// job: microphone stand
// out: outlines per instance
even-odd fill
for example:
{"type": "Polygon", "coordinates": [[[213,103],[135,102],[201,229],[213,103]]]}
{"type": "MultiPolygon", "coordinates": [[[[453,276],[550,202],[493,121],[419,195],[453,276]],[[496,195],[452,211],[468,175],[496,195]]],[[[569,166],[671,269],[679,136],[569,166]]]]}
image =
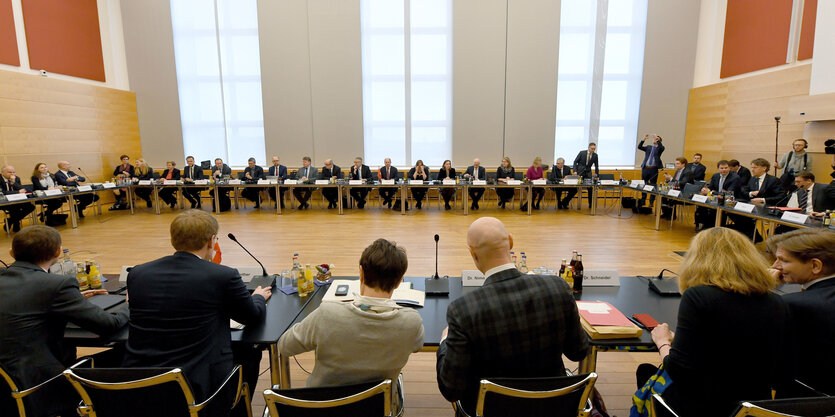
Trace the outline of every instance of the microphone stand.
{"type": "Polygon", "coordinates": [[[278,275],[268,275],[266,270],[262,263],[249,251],[240,243],[232,233],[228,233],[227,236],[228,238],[236,243],[260,265],[262,269],[262,277],[253,277],[248,286],[248,288],[251,287],[250,291],[254,290],[256,286],[267,287],[275,287],[277,281],[279,277],[278,275]]]}
{"type": "Polygon", "coordinates": [[[434,238],[436,245],[436,270],[434,276],[425,279],[425,294],[434,294],[443,295],[449,293],[449,279],[446,277],[441,278],[438,273],[438,249],[439,235],[435,233],[434,238]]]}
{"type": "MultiPolygon", "coordinates": [[[[778,146],[779,128],[781,117],[779,116],[775,116],[776,127],[775,136],[775,148],[774,159],[776,163],[778,156],[778,146]]],[[[776,178],[777,174],[777,167],[775,163],[774,170],[774,175],[776,178]]]]}

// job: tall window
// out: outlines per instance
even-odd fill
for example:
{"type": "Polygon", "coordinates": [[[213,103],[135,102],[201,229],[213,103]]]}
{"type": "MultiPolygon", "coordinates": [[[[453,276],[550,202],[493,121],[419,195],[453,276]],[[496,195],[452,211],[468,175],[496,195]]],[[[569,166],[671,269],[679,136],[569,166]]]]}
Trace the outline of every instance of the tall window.
{"type": "Polygon", "coordinates": [[[574,0],[561,2],[561,11],[555,149],[555,158],[564,157],[570,164],[578,151],[586,148],[589,142],[597,142],[601,166],[633,165],[639,112],[643,65],[647,6],[647,0],[574,0]]]}
{"type": "Polygon", "coordinates": [[[244,166],[249,157],[254,157],[262,164],[265,160],[265,149],[261,87],[259,45],[256,0],[171,0],[174,46],[185,154],[194,156],[199,161],[219,157],[231,165],[244,166]]]}
{"type": "Polygon", "coordinates": [[[384,158],[390,157],[394,165],[410,165],[420,158],[428,165],[439,165],[452,154],[452,0],[361,0],[364,132],[365,158],[371,164],[382,164],[384,158]]]}

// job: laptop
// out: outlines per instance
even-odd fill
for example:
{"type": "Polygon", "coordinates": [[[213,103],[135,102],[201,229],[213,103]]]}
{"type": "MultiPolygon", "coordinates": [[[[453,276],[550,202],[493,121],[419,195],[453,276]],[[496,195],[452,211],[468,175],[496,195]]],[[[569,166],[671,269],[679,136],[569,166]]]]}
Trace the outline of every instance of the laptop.
{"type": "Polygon", "coordinates": [[[681,197],[687,199],[691,199],[693,195],[698,194],[703,187],[697,184],[685,184],[685,185],[681,193],[681,197]]]}

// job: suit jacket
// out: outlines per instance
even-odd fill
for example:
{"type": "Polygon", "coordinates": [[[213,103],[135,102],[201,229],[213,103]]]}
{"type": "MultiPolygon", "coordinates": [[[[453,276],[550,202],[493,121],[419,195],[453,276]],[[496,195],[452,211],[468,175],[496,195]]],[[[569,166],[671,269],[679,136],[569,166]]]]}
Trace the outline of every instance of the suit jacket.
{"type": "Polygon", "coordinates": [[[486,180],[486,171],[484,167],[480,166],[479,165],[477,176],[475,174],[474,170],[474,166],[469,166],[466,171],[464,175],[469,174],[471,177],[471,179],[486,180]]]}
{"type": "Polygon", "coordinates": [[[19,177],[15,177],[15,181],[11,182],[1,175],[0,176],[0,193],[7,194],[13,194],[21,192],[19,191],[26,189],[22,185],[19,177]]]}
{"type": "MultiPolygon", "coordinates": [[[[36,190],[47,190],[48,188],[49,187],[43,186],[42,186],[40,182],[40,178],[38,177],[32,176],[34,177],[31,177],[33,191],[36,190]]],[[[50,173],[50,176],[57,187],[57,182],[55,182],[54,175],[53,177],[50,173]]],[[[2,178],[0,175],[0,180],[2,180],[2,178]]],[[[0,190],[1,193],[3,191],[1,190],[0,190]]]]}
{"type": "Polygon", "coordinates": [[[758,195],[752,198],[764,198],[767,205],[772,206],[777,204],[786,198],[786,193],[779,178],[767,174],[762,187],[757,186],[758,177],[752,177],[747,184],[742,187],[742,194],[741,198],[747,201],[751,201],[750,192],[759,190],[758,195]]]}
{"type": "Polygon", "coordinates": [[[134,177],[135,170],[134,166],[129,164],[127,170],[123,170],[121,164],[117,166],[116,166],[113,173],[114,177],[119,175],[123,172],[128,172],[130,177],[134,177]]]}
{"type": "Polygon", "coordinates": [[[835,279],[830,279],[811,285],[806,291],[783,295],[783,299],[788,307],[792,325],[788,334],[790,343],[794,345],[794,354],[789,356],[794,358],[794,377],[819,391],[831,394],[835,393],[835,379],[831,378],[835,370],[835,363],[832,359],[832,353],[835,349],[835,320],[831,320],[835,313],[835,279]]]}
{"type": "Polygon", "coordinates": [[[213,176],[214,176],[216,172],[220,171],[220,176],[224,176],[233,174],[231,169],[225,162],[220,170],[216,165],[212,165],[211,171],[212,175],[213,176]]]}
{"type": "Polygon", "coordinates": [[[265,317],[266,305],[263,297],[250,295],[238,272],[234,269],[207,261],[187,252],[176,253],[133,268],[127,278],[131,314],[130,331],[123,365],[135,367],[181,367],[200,402],[221,384],[233,365],[229,318],[248,326],[260,323],[265,317]]]}
{"type": "Polygon", "coordinates": [[[387,170],[385,166],[379,167],[378,178],[381,180],[398,179],[398,170],[396,167],[392,166],[387,170]]]}
{"type": "Polygon", "coordinates": [[[85,182],[86,178],[79,176],[77,181],[68,181],[69,177],[77,176],[77,174],[72,171],[68,171],[69,176],[65,174],[60,170],[53,175],[58,185],[63,186],[78,186],[78,182],[85,182]]]}
{"type": "Polygon", "coordinates": [[[549,175],[551,180],[556,182],[565,177],[572,174],[571,166],[563,165],[562,169],[558,168],[556,164],[555,164],[552,169],[549,175]]]}
{"type": "Polygon", "coordinates": [[[419,178],[414,176],[417,172],[416,168],[412,167],[408,173],[408,180],[413,180],[421,179],[425,181],[430,179],[430,171],[428,167],[424,166],[424,170],[425,178],[419,178]]]}
{"type": "Polygon", "coordinates": [[[329,169],[323,166],[321,170],[321,174],[322,178],[328,178],[335,177],[338,179],[343,179],[344,175],[341,168],[333,163],[333,168],[329,169]]]}
{"type": "Polygon", "coordinates": [[[350,171],[350,179],[357,180],[365,179],[371,181],[372,177],[370,169],[367,165],[362,164],[359,170],[354,166],[352,164],[350,171]]]}
{"type": "Polygon", "coordinates": [[[739,170],[740,171],[736,172],[738,176],[739,174],[741,187],[747,185],[750,180],[752,176],[752,175],[749,169],[743,166],[740,166],[739,170]]]}
{"type": "Polygon", "coordinates": [[[588,150],[584,150],[579,152],[574,162],[573,168],[577,175],[586,178],[591,178],[591,167],[594,166],[595,168],[595,175],[599,175],[599,169],[598,154],[595,152],[592,156],[587,166],[586,164],[586,160],[588,157],[588,150]]]}
{"type": "Polygon", "coordinates": [[[193,180],[198,180],[203,179],[204,176],[202,167],[197,165],[190,167],[188,165],[183,168],[182,174],[181,178],[189,178],[193,180]]]}
{"type": "Polygon", "coordinates": [[[691,170],[686,166],[673,174],[671,179],[666,182],[673,184],[676,184],[683,187],[684,184],[690,184],[694,183],[693,174],[691,170]],[[675,179],[678,174],[680,178],[677,180],[675,179]]]}
{"type": "Polygon", "coordinates": [[[252,168],[247,166],[244,170],[242,175],[242,179],[244,179],[246,183],[250,183],[252,184],[256,183],[260,179],[265,179],[265,176],[263,168],[257,165],[252,168]],[[252,179],[246,179],[245,174],[250,172],[252,179]]]}
{"type": "Polygon", "coordinates": [[[268,170],[268,176],[273,176],[277,177],[282,180],[286,179],[287,177],[287,171],[286,166],[282,165],[278,165],[278,171],[276,174],[276,167],[274,166],[270,166],[268,170]]]}
{"type": "MultiPolygon", "coordinates": [[[[172,168],[172,180],[178,180],[181,178],[181,174],[179,169],[177,168],[172,168]]],[[[168,169],[165,169],[162,174],[160,178],[162,179],[166,179],[167,175],[168,175],[169,171],[168,169]]]]}
{"type": "MultiPolygon", "coordinates": [[[[723,190],[731,192],[735,195],[738,194],[741,185],[740,182],[740,178],[737,174],[732,171],[730,171],[727,175],[723,184],[723,190]]],[[[717,173],[712,176],[707,188],[715,192],[719,192],[719,184],[721,177],[721,173],[717,173]]]]}
{"type": "Polygon", "coordinates": [[[694,181],[704,181],[706,173],[706,169],[705,165],[701,164],[688,163],[687,166],[692,171],[694,181]]]}
{"type": "MultiPolygon", "coordinates": [[[[641,164],[641,169],[645,168],[649,162],[650,154],[651,156],[653,145],[644,145],[644,139],[637,146],[639,150],[645,152],[644,158],[641,164]]],[[[659,169],[664,167],[663,163],[661,159],[661,154],[664,152],[665,148],[660,140],[657,144],[654,156],[654,167],[659,169]]]]}
{"type": "Polygon", "coordinates": [[[154,178],[154,171],[152,167],[148,166],[147,167],[147,171],[143,174],[138,171],[136,171],[136,178],[140,180],[153,180],[154,178]]]}
{"type": "Polygon", "coordinates": [[[496,178],[504,178],[515,179],[515,168],[511,167],[508,171],[503,171],[501,167],[497,169],[497,173],[496,178]]]}
{"type": "Polygon", "coordinates": [[[456,173],[455,169],[451,167],[448,173],[443,168],[439,169],[437,177],[438,180],[443,180],[447,178],[451,179],[455,179],[456,177],[456,173]]]}
{"type": "Polygon", "coordinates": [[[453,301],[446,312],[449,329],[448,337],[441,343],[437,352],[437,378],[440,391],[448,401],[461,400],[465,410],[474,412],[480,379],[487,377],[541,377],[566,375],[562,354],[575,361],[587,356],[588,337],[581,327],[577,308],[569,287],[563,280],[553,277],[522,275],[516,268],[489,275],[482,287],[453,301]]]}
{"type": "MultiPolygon", "coordinates": [[[[313,167],[314,166],[309,166],[308,169],[309,171],[307,177],[309,182],[310,181],[315,181],[318,177],[318,173],[317,168],[313,167]]],[[[303,173],[305,169],[304,167],[300,167],[297,172],[296,170],[295,176],[295,179],[300,180],[304,177],[303,173]]]]}
{"type": "Polygon", "coordinates": [[[5,269],[0,269],[0,362],[24,388],[32,387],[58,374],[76,361],[75,347],[64,344],[64,333],[67,322],[71,321],[81,327],[99,334],[111,333],[123,327],[128,322],[128,313],[124,310],[110,314],[90,302],[80,293],[76,278],[46,273],[41,267],[30,263],[17,261],[5,269]]]}
{"type": "MultiPolygon", "coordinates": [[[[814,183],[812,191],[812,201],[807,201],[807,205],[811,203],[813,212],[824,212],[827,210],[831,210],[835,209],[835,186],[831,185],[826,185],[819,183],[814,183]]],[[[800,188],[795,192],[798,193],[798,198],[800,198],[800,188]]],[[[807,192],[806,190],[802,190],[803,192],[807,192]]]]}

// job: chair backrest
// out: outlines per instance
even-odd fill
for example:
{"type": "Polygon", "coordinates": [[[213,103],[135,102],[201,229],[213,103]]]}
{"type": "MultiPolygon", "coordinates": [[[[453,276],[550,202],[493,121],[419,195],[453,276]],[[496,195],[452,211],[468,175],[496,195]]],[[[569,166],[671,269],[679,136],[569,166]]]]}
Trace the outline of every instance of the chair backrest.
{"type": "Polygon", "coordinates": [[[22,401],[18,401],[11,396],[13,392],[18,391],[18,387],[10,375],[6,371],[0,364],[0,415],[5,416],[25,415],[22,409],[23,405],[22,401]]]}
{"type": "Polygon", "coordinates": [[[386,378],[385,380],[356,384],[325,387],[275,390],[265,390],[264,395],[271,417],[288,417],[301,416],[310,417],[329,416],[372,417],[391,416],[392,381],[386,378]]]}
{"type": "Polygon", "coordinates": [[[516,171],[518,172],[514,172],[514,179],[517,180],[521,180],[523,179],[525,174],[526,174],[526,171],[516,171]]]}
{"type": "Polygon", "coordinates": [[[539,378],[502,378],[482,379],[476,406],[476,416],[492,417],[505,416],[536,415],[553,415],[588,416],[591,410],[587,403],[597,377],[595,373],[581,375],[539,378]]]}
{"type": "Polygon", "coordinates": [[[159,417],[197,415],[188,409],[195,404],[194,396],[180,368],[91,368],[87,369],[67,369],[64,374],[82,398],[82,407],[92,417],[105,417],[109,416],[130,417],[154,416],[159,417]]]}
{"type": "Polygon", "coordinates": [[[742,402],[734,416],[739,417],[806,417],[810,416],[819,417],[835,416],[835,397],[816,397],[814,398],[795,398],[776,400],[768,400],[749,402],[742,402]]]}
{"type": "Polygon", "coordinates": [[[685,185],[680,195],[684,198],[692,198],[692,196],[700,192],[703,187],[695,184],[685,184],[685,185]]]}
{"type": "Polygon", "coordinates": [[[653,394],[651,401],[651,409],[649,415],[655,417],[678,417],[678,414],[676,413],[666,404],[661,396],[657,394],[653,394]]]}

